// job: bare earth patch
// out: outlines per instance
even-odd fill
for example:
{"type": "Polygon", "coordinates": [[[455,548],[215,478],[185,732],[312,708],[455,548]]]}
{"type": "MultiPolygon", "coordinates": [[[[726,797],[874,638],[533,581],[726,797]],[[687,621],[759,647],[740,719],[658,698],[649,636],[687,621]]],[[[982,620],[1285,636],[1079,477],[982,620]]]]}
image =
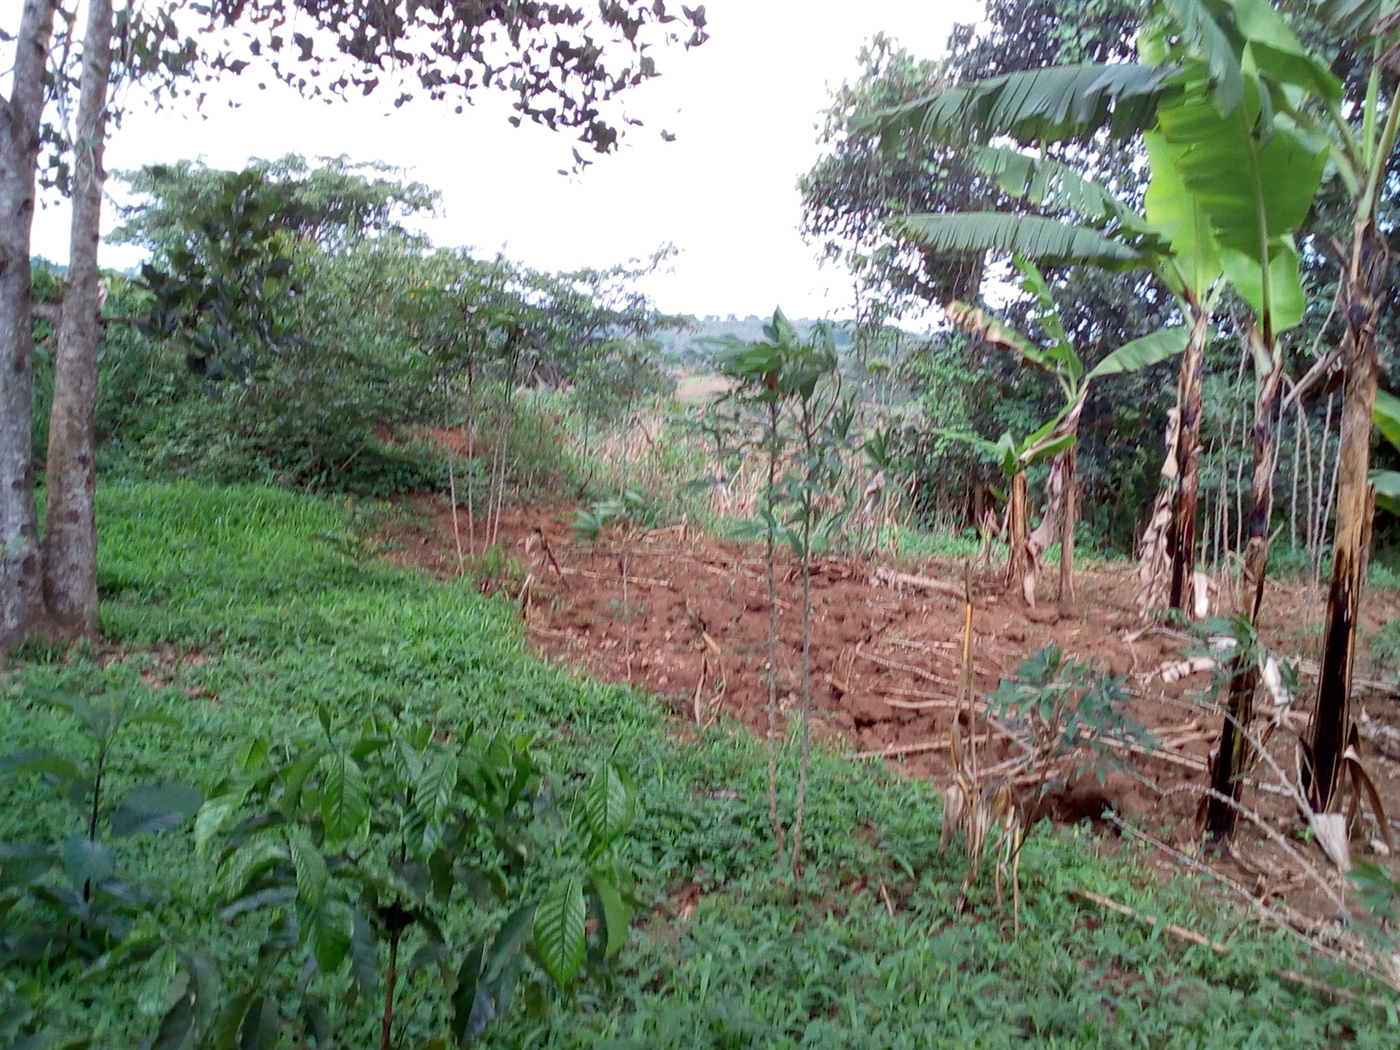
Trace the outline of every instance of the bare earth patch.
{"type": "MultiPolygon", "coordinates": [[[[593,544],[574,538],[571,509],[533,506],[505,509],[498,544],[516,566],[495,581],[520,600],[528,634],[542,653],[609,681],[631,683],[655,693],[686,722],[723,712],[762,736],[767,732],[766,640],[769,614],[762,550],[759,546],[719,540],[679,527],[654,530],[629,545],[625,604],[621,548],[615,535],[593,544]]],[[[1196,843],[1199,796],[1184,786],[1208,784],[1207,763],[1219,735],[1220,717],[1194,702],[1210,684],[1207,672],[1164,682],[1162,666],[1179,660],[1188,641],[1182,633],[1146,625],[1133,606],[1131,567],[1098,563],[1078,571],[1076,601],[1055,603],[1052,569],[1032,610],[1004,591],[999,567],[973,573],[975,695],[990,693],[1025,657],[1053,641],[1069,655],[1096,659],[1106,671],[1126,677],[1136,719],[1153,730],[1160,745],[1154,753],[1127,755],[1132,770],[1071,784],[1055,796],[1050,814],[1058,821],[1098,820],[1106,806],[1183,850],[1196,843]]],[[[876,564],[851,557],[819,560],[812,581],[811,673],[815,737],[860,755],[881,754],[902,774],[948,783],[951,773],[947,744],[961,669],[962,601],[949,594],[873,584],[876,564]]],[[[464,509],[457,516],[465,560],[459,563],[450,505],[442,494],[408,500],[409,518],[387,529],[392,561],[451,578],[472,562],[464,509]]],[[[1277,846],[1244,822],[1232,857],[1216,866],[1261,897],[1285,894],[1296,908],[1318,903],[1277,846]]],[[[1285,654],[1315,661],[1320,644],[1318,596],[1302,585],[1270,583],[1261,630],[1285,654]]],[[[801,586],[797,563],[783,553],[777,569],[780,618],[779,701],[785,716],[800,709],[801,586]]],[[[1304,675],[1302,694],[1269,748],[1285,770],[1293,771],[1295,734],[1305,726],[1311,680],[1304,675]]],[[[1400,727],[1393,681],[1374,674],[1360,704],[1375,723],[1400,727]]],[[[1388,811],[1400,816],[1400,765],[1366,747],[1366,761],[1388,811]]],[[[1300,821],[1288,799],[1247,787],[1245,797],[1270,826],[1288,834],[1300,821]]],[[[1400,593],[1373,590],[1361,610],[1365,633],[1400,612],[1400,593]]],[[[949,558],[896,565],[896,569],[954,584],[962,580],[963,564],[949,558]]],[[[991,734],[987,760],[997,763],[1016,754],[1007,739],[991,734]]],[[[476,553],[485,545],[477,522],[476,553]]]]}

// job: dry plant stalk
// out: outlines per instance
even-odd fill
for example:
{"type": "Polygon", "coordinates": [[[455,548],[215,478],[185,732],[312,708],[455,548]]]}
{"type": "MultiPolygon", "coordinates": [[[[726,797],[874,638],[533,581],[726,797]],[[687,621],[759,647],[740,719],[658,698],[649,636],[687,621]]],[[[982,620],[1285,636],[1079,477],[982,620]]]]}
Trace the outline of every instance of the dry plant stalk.
{"type": "Polygon", "coordinates": [[[1003,899],[1003,878],[1010,880],[1013,894],[1013,925],[1019,930],[1019,854],[1025,831],[1022,810],[1009,780],[992,774],[1002,767],[982,771],[977,750],[976,705],[973,696],[972,633],[974,608],[971,591],[971,562],[965,564],[964,593],[963,670],[957,698],[957,713],[950,728],[949,747],[955,772],[953,784],[944,792],[945,805],[941,841],[946,850],[958,830],[965,831],[968,866],[959,894],[958,907],[964,906],[967,892],[981,871],[982,861],[995,829],[999,824],[1002,832],[993,847],[995,891],[999,909],[1003,899]],[[962,736],[962,723],[965,718],[969,730],[965,748],[962,736]]]}
{"type": "Polygon", "coordinates": [[[727,691],[727,675],[721,647],[707,631],[701,631],[703,644],[701,672],[693,700],[693,711],[696,724],[705,729],[716,720],[727,691]],[[711,654],[719,672],[718,687],[709,698],[704,697],[704,688],[707,676],[713,681],[715,676],[710,670],[711,654]]]}

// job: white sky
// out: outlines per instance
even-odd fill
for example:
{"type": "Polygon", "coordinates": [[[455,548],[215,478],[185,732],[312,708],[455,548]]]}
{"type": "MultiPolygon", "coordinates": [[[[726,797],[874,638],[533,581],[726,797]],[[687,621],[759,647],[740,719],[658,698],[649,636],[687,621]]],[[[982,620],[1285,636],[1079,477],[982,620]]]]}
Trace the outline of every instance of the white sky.
{"type": "MultiPolygon", "coordinates": [[[[818,246],[805,244],[798,231],[802,212],[795,181],[817,158],[817,124],[835,86],[858,75],[856,56],[863,41],[882,30],[921,57],[940,54],[952,23],[980,17],[981,0],[710,0],[706,7],[710,40],[699,49],[655,48],[660,77],[627,93],[622,107],[646,126],[629,129],[619,152],[600,157],[579,176],[564,177],[557,169],[571,167],[572,136],[529,125],[510,127],[508,98],[485,91],[458,116],[450,104],[415,101],[395,111],[392,87],[384,84],[374,98],[330,104],[306,101],[273,82],[259,92],[252,69],[223,81],[224,95],[206,101],[203,118],[188,108],[153,112],[133,97],[129,114],[108,142],[107,167],[112,170],[199,156],[212,166],[236,168],[252,157],[347,155],[353,160],[384,160],[443,193],[439,214],[421,224],[436,245],[469,245],[486,255],[500,248],[519,262],[547,271],[613,265],[672,242],[682,251],[671,273],[657,275],[647,287],[663,310],[699,314],[767,314],[778,304],[791,316],[845,315],[852,295],[841,266],[817,267],[818,246]],[[662,128],[678,136],[674,143],[661,141],[662,128]]],[[[60,262],[67,257],[67,214],[60,204],[39,211],[34,228],[34,252],[60,262]]],[[[130,247],[105,245],[102,260],[106,266],[130,266],[138,257],[130,247]]],[[[0,0],[0,10],[17,9],[20,0],[0,0]]]]}

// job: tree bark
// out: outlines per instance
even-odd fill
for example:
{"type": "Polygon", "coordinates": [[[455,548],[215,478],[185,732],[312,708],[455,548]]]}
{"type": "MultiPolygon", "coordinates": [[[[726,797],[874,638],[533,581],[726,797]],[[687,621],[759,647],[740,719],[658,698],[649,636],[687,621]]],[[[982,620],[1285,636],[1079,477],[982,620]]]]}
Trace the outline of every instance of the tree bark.
{"type": "Polygon", "coordinates": [[[1170,418],[1162,474],[1163,483],[1139,547],[1137,603],[1144,612],[1157,607],[1193,610],[1193,587],[1199,494],[1204,348],[1209,336],[1209,311],[1193,303],[1191,307],[1191,328],[1180,365],[1176,406],[1170,418]]]}
{"type": "Polygon", "coordinates": [[[1304,769],[1305,785],[1315,811],[1325,811],[1332,805],[1351,720],[1349,708],[1359,609],[1373,513],[1373,491],[1368,479],[1377,375],[1376,331],[1388,272],[1388,257],[1377,237],[1372,217],[1357,223],[1345,286],[1343,362],[1345,379],[1339,453],[1333,561],[1316,701],[1309,729],[1309,766],[1304,769]]]}
{"type": "Polygon", "coordinates": [[[1027,476],[1024,470],[1017,470],[1012,479],[1008,505],[1008,530],[1009,552],[1005,587],[1020,593],[1027,606],[1034,606],[1034,577],[1031,573],[1031,556],[1029,545],[1027,476]],[[1026,586],[1028,579],[1031,586],[1026,586]]]}
{"type": "Polygon", "coordinates": [[[47,617],[42,594],[42,571],[33,488],[32,363],[30,239],[35,200],[35,179],[48,52],[57,0],[25,0],[17,38],[10,98],[0,100],[0,653],[6,652],[32,631],[46,625],[47,617]]]}
{"type": "Polygon", "coordinates": [[[1202,389],[1204,366],[1204,348],[1209,335],[1209,314],[1198,308],[1193,311],[1192,328],[1185,348],[1179,376],[1180,434],[1177,446],[1180,468],[1173,525],[1171,530],[1172,560],[1169,608],[1191,612],[1195,609],[1193,589],[1198,508],[1202,413],[1202,389]]]}
{"type": "Polygon", "coordinates": [[[1073,567],[1074,561],[1074,539],[1077,511],[1077,443],[1065,450],[1067,459],[1063,493],[1061,498],[1063,507],[1060,525],[1061,552],[1058,591],[1058,602],[1074,601],[1073,567]]]}
{"type": "MultiPolygon", "coordinates": [[[[1273,439],[1281,391],[1282,369],[1270,346],[1263,352],[1271,366],[1269,372],[1260,378],[1252,437],[1253,466],[1248,521],[1248,539],[1244,557],[1240,615],[1257,627],[1262,606],[1267,567],[1269,536],[1273,502],[1273,478],[1275,463],[1273,439]]],[[[1251,722],[1254,695],[1258,682],[1257,660],[1236,657],[1230,684],[1219,750],[1212,771],[1212,786],[1218,793],[1238,802],[1243,772],[1250,756],[1245,733],[1251,722]]],[[[1238,810],[1214,796],[1207,805],[1206,834],[1209,841],[1222,845],[1234,831],[1238,810]]]]}
{"type": "Polygon", "coordinates": [[[43,592],[50,613],[61,631],[94,637],[98,629],[95,499],[95,407],[97,392],[97,348],[100,335],[100,277],[98,266],[101,206],[105,173],[102,166],[113,27],[112,0],[90,0],[84,42],[73,178],[69,268],[64,289],[64,306],[58,331],[53,398],[46,469],[47,495],[43,557],[43,592]]]}

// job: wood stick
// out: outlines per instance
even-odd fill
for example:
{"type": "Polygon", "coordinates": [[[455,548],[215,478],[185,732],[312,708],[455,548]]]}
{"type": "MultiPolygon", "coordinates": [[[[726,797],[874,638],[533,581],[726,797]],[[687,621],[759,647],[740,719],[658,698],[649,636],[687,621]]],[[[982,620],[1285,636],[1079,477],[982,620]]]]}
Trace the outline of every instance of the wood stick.
{"type": "MultiPolygon", "coordinates": [[[[609,582],[623,583],[622,575],[607,574],[574,567],[563,567],[559,570],[565,575],[578,575],[586,578],[609,582]]],[[[628,585],[637,585],[667,587],[672,587],[672,582],[668,580],[634,576],[629,574],[626,579],[628,585]]]]}
{"type": "MultiPolygon", "coordinates": [[[[853,757],[860,759],[896,757],[948,749],[951,741],[946,739],[939,741],[926,741],[902,745],[894,745],[881,749],[859,752],[853,757]]],[[[976,738],[977,742],[986,742],[991,737],[988,733],[976,738]]]]}
{"type": "Polygon", "coordinates": [[[870,581],[872,586],[885,586],[893,588],[912,587],[928,590],[935,593],[948,595],[962,600],[964,596],[964,588],[956,584],[921,576],[901,572],[884,567],[878,567],[870,581]]]}
{"type": "MultiPolygon", "coordinates": [[[[1070,895],[1087,901],[1130,918],[1137,919],[1155,928],[1158,924],[1157,917],[1137,912],[1127,906],[1111,899],[1080,888],[1070,889],[1070,895]]],[[[1174,923],[1167,923],[1163,928],[1169,933],[1178,938],[1210,949],[1221,954],[1227,954],[1230,950],[1228,946],[1211,940],[1203,935],[1174,923]]]]}

